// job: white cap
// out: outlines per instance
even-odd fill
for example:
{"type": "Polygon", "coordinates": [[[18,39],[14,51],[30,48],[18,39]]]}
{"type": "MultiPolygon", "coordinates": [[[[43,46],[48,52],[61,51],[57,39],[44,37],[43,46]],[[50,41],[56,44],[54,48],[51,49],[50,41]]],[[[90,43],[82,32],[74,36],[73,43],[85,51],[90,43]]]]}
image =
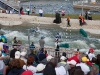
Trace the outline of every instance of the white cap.
{"type": "Polygon", "coordinates": [[[19,59],[20,57],[20,53],[21,52],[17,51],[15,53],[15,59],[19,59]]]}
{"type": "Polygon", "coordinates": [[[61,56],[60,60],[66,60],[66,57],[65,56],[61,56]]]}
{"type": "Polygon", "coordinates": [[[49,61],[53,58],[50,54],[49,57],[48,55],[46,59],[48,60],[46,61],[49,61]]]}
{"type": "Polygon", "coordinates": [[[25,56],[26,54],[26,52],[21,52],[21,56],[25,56]]]}
{"type": "Polygon", "coordinates": [[[67,62],[69,64],[76,65],[76,61],[75,60],[72,60],[67,62]]]}
{"type": "Polygon", "coordinates": [[[37,65],[36,69],[38,72],[44,70],[45,66],[45,65],[41,63],[37,65]]]}

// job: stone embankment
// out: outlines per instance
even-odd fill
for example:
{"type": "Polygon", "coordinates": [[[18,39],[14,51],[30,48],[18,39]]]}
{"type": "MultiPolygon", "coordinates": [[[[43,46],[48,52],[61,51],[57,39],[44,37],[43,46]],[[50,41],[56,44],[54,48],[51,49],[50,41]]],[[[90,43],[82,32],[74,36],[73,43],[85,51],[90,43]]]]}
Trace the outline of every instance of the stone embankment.
{"type": "MultiPolygon", "coordinates": [[[[0,24],[3,25],[7,26],[18,25],[23,25],[24,22],[31,23],[41,24],[45,24],[49,25],[52,24],[56,24],[54,23],[53,22],[55,18],[50,17],[46,17],[32,16],[25,15],[11,14],[0,13],[0,24]]],[[[87,25],[80,26],[79,24],[79,20],[77,19],[71,19],[70,21],[71,25],[72,26],[67,28],[74,29],[78,29],[82,28],[86,31],[93,34],[100,34],[100,20],[85,20],[86,24],[87,25]]],[[[61,21],[62,19],[62,23],[61,23],[57,25],[63,28],[66,28],[67,27],[67,23],[66,18],[62,18],[61,21]]]]}

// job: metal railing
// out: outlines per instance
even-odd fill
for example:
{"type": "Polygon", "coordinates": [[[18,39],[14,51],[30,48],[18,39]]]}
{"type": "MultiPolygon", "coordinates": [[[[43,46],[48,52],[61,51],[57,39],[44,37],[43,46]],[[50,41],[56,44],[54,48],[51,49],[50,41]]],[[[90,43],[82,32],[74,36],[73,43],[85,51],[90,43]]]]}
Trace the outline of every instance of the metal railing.
{"type": "MultiPolygon", "coordinates": [[[[57,52],[58,55],[58,52],[60,57],[64,51],[65,52],[67,57],[69,58],[73,56],[75,52],[75,50],[73,49],[65,48],[67,49],[63,48],[60,48],[59,51],[55,51],[55,48],[53,47],[45,47],[44,50],[46,50],[48,54],[48,55],[52,55],[54,58],[57,52]]],[[[23,50],[30,51],[29,48],[29,46],[27,45],[22,47],[25,49],[23,50]]],[[[37,51],[38,49],[39,51],[39,47],[37,45],[35,48],[36,53],[37,51]]],[[[10,46],[9,44],[9,51],[13,49],[11,44],[10,46]]],[[[22,45],[15,44],[19,46],[18,47],[22,45]]],[[[28,53],[29,53],[29,52],[28,51],[28,53]]]]}
{"type": "Polygon", "coordinates": [[[75,5],[85,3],[90,3],[87,1],[73,1],[73,5],[75,5]]]}
{"type": "Polygon", "coordinates": [[[5,3],[0,0],[0,7],[6,10],[13,10],[17,13],[20,11],[16,9],[5,3]]]}
{"type": "MultiPolygon", "coordinates": [[[[75,51],[74,49],[68,49],[70,48],[64,49],[66,48],[60,48],[60,50],[59,51],[55,51],[55,48],[51,47],[45,47],[44,50],[46,50],[49,56],[50,55],[51,55],[55,57],[56,53],[58,54],[58,52],[60,57],[64,51],[69,59],[71,57],[74,55],[75,51]]],[[[36,47],[36,50],[40,48],[38,47],[36,47]]]]}

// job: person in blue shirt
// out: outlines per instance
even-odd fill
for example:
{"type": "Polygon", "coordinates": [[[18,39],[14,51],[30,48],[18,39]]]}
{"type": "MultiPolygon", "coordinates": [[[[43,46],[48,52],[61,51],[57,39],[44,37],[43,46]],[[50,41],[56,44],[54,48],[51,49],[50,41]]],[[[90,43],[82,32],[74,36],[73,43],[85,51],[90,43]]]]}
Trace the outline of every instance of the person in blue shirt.
{"type": "Polygon", "coordinates": [[[30,46],[30,50],[34,50],[35,46],[33,41],[30,46]]]}
{"type": "Polygon", "coordinates": [[[7,38],[8,37],[4,36],[4,34],[1,34],[1,38],[5,44],[6,42],[7,44],[7,38]]]}

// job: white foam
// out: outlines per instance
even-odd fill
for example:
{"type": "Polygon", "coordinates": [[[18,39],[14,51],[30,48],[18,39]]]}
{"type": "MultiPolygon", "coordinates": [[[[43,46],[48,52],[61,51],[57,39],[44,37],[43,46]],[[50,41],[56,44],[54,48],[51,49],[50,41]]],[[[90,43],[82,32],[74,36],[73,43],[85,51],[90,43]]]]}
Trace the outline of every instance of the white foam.
{"type": "Polygon", "coordinates": [[[92,48],[96,48],[94,44],[90,44],[90,45],[92,48]]]}
{"type": "Polygon", "coordinates": [[[71,46],[77,48],[81,49],[85,49],[89,48],[89,47],[85,41],[77,40],[75,41],[70,42],[71,46]]]}
{"type": "Polygon", "coordinates": [[[16,31],[12,31],[4,35],[10,39],[13,39],[16,35],[17,38],[21,40],[29,38],[27,37],[29,36],[25,36],[25,34],[21,32],[16,31]]]}

